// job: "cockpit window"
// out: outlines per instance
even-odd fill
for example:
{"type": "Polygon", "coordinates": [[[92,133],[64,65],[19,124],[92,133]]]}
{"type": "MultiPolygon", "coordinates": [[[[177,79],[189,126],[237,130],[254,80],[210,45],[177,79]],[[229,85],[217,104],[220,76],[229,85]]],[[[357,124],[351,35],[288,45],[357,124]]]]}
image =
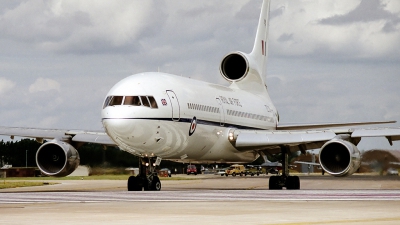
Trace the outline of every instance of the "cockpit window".
{"type": "Polygon", "coordinates": [[[140,96],[142,102],[144,106],[149,107],[150,107],[150,104],[146,96],[140,96]]]}
{"type": "Polygon", "coordinates": [[[140,106],[141,104],[140,100],[138,96],[125,96],[124,105],[127,105],[140,106]]]}
{"type": "Polygon", "coordinates": [[[103,107],[104,108],[109,105],[109,103],[112,98],[112,96],[108,96],[105,100],[103,107]]]}
{"type": "Polygon", "coordinates": [[[108,106],[122,105],[133,106],[143,106],[156,109],[158,108],[157,102],[153,96],[108,96],[105,100],[103,107],[104,108],[108,106]]]}
{"type": "Polygon", "coordinates": [[[155,100],[153,96],[147,96],[151,106],[151,108],[158,108],[157,102],[155,100]]]}
{"type": "Polygon", "coordinates": [[[113,96],[111,100],[110,101],[109,105],[111,106],[120,105],[122,104],[123,96],[113,96]]]}

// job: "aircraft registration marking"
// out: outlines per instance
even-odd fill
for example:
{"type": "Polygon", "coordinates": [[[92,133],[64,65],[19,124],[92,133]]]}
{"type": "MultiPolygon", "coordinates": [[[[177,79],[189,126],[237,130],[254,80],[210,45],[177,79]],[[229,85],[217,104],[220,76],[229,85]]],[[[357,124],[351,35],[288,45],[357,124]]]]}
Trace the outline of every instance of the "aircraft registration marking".
{"type": "Polygon", "coordinates": [[[233,98],[228,98],[223,96],[219,96],[221,100],[224,104],[234,105],[237,106],[242,107],[242,105],[239,99],[233,98]]]}

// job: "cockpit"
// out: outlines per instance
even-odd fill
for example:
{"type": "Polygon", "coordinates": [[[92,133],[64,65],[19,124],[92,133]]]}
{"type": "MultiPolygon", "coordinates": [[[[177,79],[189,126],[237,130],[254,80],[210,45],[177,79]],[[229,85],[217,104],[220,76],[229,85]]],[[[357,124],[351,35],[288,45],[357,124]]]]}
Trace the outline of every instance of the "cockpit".
{"type": "Polygon", "coordinates": [[[103,107],[103,109],[109,106],[118,106],[122,105],[131,106],[142,106],[156,109],[157,108],[158,108],[157,102],[153,96],[108,96],[105,101],[103,107]]]}

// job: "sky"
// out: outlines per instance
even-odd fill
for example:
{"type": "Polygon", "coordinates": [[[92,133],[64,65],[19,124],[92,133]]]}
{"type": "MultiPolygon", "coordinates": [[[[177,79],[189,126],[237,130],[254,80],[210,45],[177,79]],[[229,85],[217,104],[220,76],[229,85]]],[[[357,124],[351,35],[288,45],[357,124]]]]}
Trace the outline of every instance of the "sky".
{"type": "MultiPolygon", "coordinates": [[[[219,64],[224,55],[232,51],[251,52],[262,1],[258,0],[206,0],[198,1],[176,0],[133,0],[103,1],[55,0],[51,1],[37,0],[22,1],[14,0],[0,1],[0,126],[102,130],[100,113],[103,101],[109,89],[120,80],[132,74],[151,71],[160,71],[218,84],[229,85],[219,73],[219,64]]],[[[269,93],[280,114],[281,122],[291,123],[374,121],[379,120],[400,120],[400,0],[272,0],[271,9],[267,82],[269,93]]],[[[385,139],[362,141],[360,148],[368,149],[377,146],[390,148],[385,139]]]]}

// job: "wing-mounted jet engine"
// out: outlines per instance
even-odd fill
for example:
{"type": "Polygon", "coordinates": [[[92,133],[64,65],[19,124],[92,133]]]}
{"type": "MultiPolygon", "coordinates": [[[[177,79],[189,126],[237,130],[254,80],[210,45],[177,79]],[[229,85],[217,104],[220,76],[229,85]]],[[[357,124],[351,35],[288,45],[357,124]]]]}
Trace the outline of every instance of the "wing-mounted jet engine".
{"type": "Polygon", "coordinates": [[[357,171],[360,166],[360,160],[361,156],[360,152],[356,146],[352,143],[348,141],[338,138],[334,138],[323,145],[320,151],[319,158],[320,163],[323,170],[324,170],[329,174],[338,177],[347,176],[352,174],[357,171]]]}
{"type": "Polygon", "coordinates": [[[79,152],[71,145],[65,142],[57,140],[54,140],[41,145],[36,154],[36,162],[39,169],[46,175],[50,176],[63,177],[68,175],[72,173],[78,166],[80,162],[79,152]]]}

